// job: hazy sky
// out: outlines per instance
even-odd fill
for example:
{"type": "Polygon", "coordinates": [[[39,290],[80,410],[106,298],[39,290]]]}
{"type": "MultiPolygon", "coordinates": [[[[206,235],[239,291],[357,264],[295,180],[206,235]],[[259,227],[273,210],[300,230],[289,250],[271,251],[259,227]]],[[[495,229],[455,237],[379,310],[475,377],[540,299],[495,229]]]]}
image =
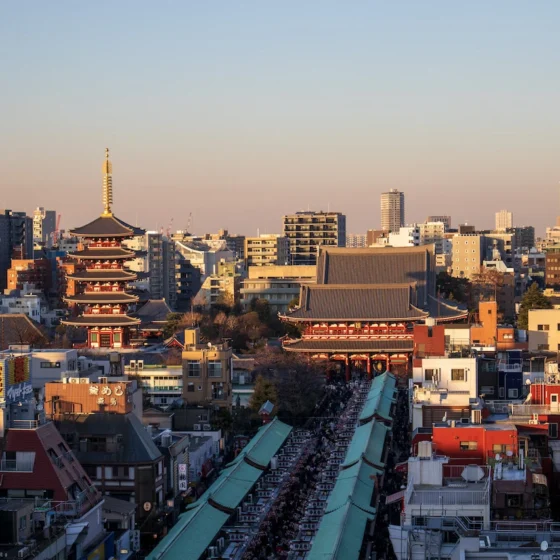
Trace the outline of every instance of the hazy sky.
{"type": "Polygon", "coordinates": [[[379,194],[393,187],[406,191],[406,222],[422,221],[428,213],[450,214],[455,224],[466,221],[488,228],[500,208],[513,210],[515,224],[534,224],[540,232],[560,214],[560,3],[556,0],[410,0],[364,1],[288,0],[110,1],[0,1],[1,104],[0,163],[0,207],[31,211],[38,205],[62,212],[62,227],[76,226],[101,213],[101,165],[106,145],[112,150],[116,214],[152,230],[174,219],[173,229],[183,228],[191,211],[196,233],[224,228],[241,233],[280,231],[282,214],[309,208],[346,212],[349,233],[379,226],[379,194]]]}

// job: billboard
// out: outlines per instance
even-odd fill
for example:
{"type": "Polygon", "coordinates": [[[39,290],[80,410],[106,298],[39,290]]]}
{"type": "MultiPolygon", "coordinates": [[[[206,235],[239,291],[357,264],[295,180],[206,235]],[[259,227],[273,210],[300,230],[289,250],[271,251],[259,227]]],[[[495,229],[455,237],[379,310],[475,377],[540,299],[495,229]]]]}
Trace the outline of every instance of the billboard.
{"type": "Polygon", "coordinates": [[[186,464],[182,463],[178,465],[178,473],[179,477],[178,487],[179,491],[186,491],[188,487],[187,466],[186,464]]]}
{"type": "Polygon", "coordinates": [[[14,403],[23,402],[29,399],[33,392],[30,377],[30,360],[29,356],[18,356],[14,357],[8,357],[0,362],[0,378],[2,382],[0,389],[0,398],[4,398],[7,403],[14,403]]]}

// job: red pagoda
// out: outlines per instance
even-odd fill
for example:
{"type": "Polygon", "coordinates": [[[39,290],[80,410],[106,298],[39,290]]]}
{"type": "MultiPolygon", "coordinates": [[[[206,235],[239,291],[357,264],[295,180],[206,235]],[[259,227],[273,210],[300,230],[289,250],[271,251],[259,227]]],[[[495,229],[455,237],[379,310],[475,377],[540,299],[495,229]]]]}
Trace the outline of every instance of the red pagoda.
{"type": "Polygon", "coordinates": [[[113,201],[112,190],[112,166],[107,148],[103,169],[103,197],[104,211],[100,217],[89,223],[70,232],[83,240],[84,248],[68,256],[85,265],[85,270],[71,274],[68,278],[74,281],[77,288],[75,295],[65,297],[66,302],[79,306],[81,312],[79,316],[65,320],[63,324],[81,327],[86,327],[88,331],[88,347],[93,348],[120,348],[126,346],[129,342],[131,326],[135,328],[141,321],[128,315],[131,304],[135,304],[138,298],[127,291],[127,284],[138,277],[126,269],[127,262],[136,256],[135,252],[122,246],[124,241],[138,235],[143,235],[145,231],[130,225],[115,217],[110,209],[113,201]]]}

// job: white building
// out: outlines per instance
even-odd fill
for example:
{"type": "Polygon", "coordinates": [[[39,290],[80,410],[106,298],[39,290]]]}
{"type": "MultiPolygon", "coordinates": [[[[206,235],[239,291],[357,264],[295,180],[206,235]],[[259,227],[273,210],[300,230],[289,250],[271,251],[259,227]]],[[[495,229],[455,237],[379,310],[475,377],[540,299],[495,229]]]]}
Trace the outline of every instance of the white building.
{"type": "Polygon", "coordinates": [[[434,421],[451,420],[459,420],[470,417],[472,399],[477,399],[478,395],[477,362],[476,358],[424,358],[420,367],[413,367],[413,378],[411,382],[413,391],[411,414],[412,418],[412,429],[423,427],[430,427],[434,421]]]}
{"type": "Polygon", "coordinates": [[[42,207],[38,207],[33,214],[33,238],[34,246],[37,247],[47,246],[48,247],[52,246],[53,239],[53,235],[56,229],[56,212],[53,210],[46,210],[42,207]]]}
{"type": "Polygon", "coordinates": [[[74,373],[78,377],[78,355],[76,349],[58,349],[56,350],[47,350],[33,351],[31,357],[31,379],[33,388],[39,389],[43,388],[46,382],[60,381],[63,373],[74,373]]]}
{"type": "Polygon", "coordinates": [[[23,314],[38,323],[41,323],[41,298],[37,295],[24,295],[20,297],[16,296],[2,296],[0,299],[0,312],[6,314],[23,314]]]}
{"type": "Polygon", "coordinates": [[[346,247],[355,248],[360,248],[367,247],[367,234],[353,234],[351,233],[346,235],[346,247]]]}
{"type": "Polygon", "coordinates": [[[504,231],[513,227],[513,216],[512,212],[505,210],[501,210],[495,214],[495,231],[504,231]]]}
{"type": "Polygon", "coordinates": [[[183,371],[181,365],[164,367],[150,366],[144,366],[142,361],[142,368],[138,367],[140,360],[136,360],[125,368],[125,375],[134,377],[139,379],[144,398],[149,401],[151,405],[156,406],[164,410],[167,409],[172,402],[181,397],[183,390],[183,371]]]}
{"type": "Polygon", "coordinates": [[[399,247],[416,246],[420,245],[420,229],[418,225],[412,225],[408,226],[402,227],[397,231],[393,231],[389,233],[387,245],[394,247],[399,247]]]}

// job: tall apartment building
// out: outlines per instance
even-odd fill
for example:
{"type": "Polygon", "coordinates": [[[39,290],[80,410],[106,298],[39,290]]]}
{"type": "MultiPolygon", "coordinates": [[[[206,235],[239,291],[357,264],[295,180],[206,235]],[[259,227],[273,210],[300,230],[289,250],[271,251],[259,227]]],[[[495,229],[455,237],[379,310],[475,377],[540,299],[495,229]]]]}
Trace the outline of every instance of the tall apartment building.
{"type": "Polygon", "coordinates": [[[445,227],[445,231],[447,231],[451,229],[451,216],[445,215],[434,215],[432,216],[428,216],[426,220],[426,223],[433,222],[440,222],[444,223],[445,227]]]}
{"type": "Polygon", "coordinates": [[[38,207],[33,214],[33,242],[35,246],[51,246],[53,239],[53,235],[56,229],[56,212],[53,210],[46,210],[42,207],[38,207]]]}
{"type": "Polygon", "coordinates": [[[283,235],[289,239],[290,251],[290,265],[314,265],[317,261],[318,246],[344,247],[346,240],[346,216],[338,212],[317,212],[307,211],[283,216],[283,235]]]}
{"type": "Polygon", "coordinates": [[[367,241],[368,234],[346,234],[346,247],[353,248],[362,248],[368,246],[367,241]]]}
{"type": "Polygon", "coordinates": [[[517,248],[526,249],[532,249],[535,245],[535,228],[532,226],[519,226],[512,229],[515,235],[515,244],[517,248]]]}
{"type": "Polygon", "coordinates": [[[387,244],[392,247],[399,247],[416,246],[420,245],[420,230],[418,225],[412,225],[403,227],[389,233],[387,244]]]}
{"type": "Polygon", "coordinates": [[[176,309],[177,297],[177,285],[175,275],[175,243],[160,232],[146,232],[146,248],[147,252],[146,265],[146,272],[148,273],[150,294],[152,299],[164,299],[172,309],[176,309]]]}
{"type": "Polygon", "coordinates": [[[560,285],[560,245],[554,245],[548,247],[545,252],[545,285],[549,288],[558,288],[560,285]]]}
{"type": "Polygon", "coordinates": [[[253,266],[284,265],[289,263],[289,242],[288,238],[277,234],[263,234],[257,237],[246,237],[244,247],[245,263],[246,267],[253,266]]]}
{"type": "Polygon", "coordinates": [[[388,192],[382,193],[381,198],[381,228],[386,231],[393,232],[398,230],[405,225],[405,206],[404,193],[399,191],[396,189],[392,189],[388,192]]]}
{"type": "Polygon", "coordinates": [[[473,275],[479,273],[482,263],[485,258],[484,236],[477,234],[457,234],[452,239],[452,260],[451,267],[453,276],[458,277],[472,278],[473,275]]]}
{"type": "Polygon", "coordinates": [[[513,227],[513,216],[512,212],[505,210],[501,210],[495,214],[495,229],[498,231],[504,231],[513,227]]]}
{"type": "Polygon", "coordinates": [[[10,210],[0,210],[0,291],[3,291],[7,285],[7,280],[6,275],[11,263],[11,259],[29,259],[33,258],[33,220],[23,212],[14,212],[10,210]]]}

